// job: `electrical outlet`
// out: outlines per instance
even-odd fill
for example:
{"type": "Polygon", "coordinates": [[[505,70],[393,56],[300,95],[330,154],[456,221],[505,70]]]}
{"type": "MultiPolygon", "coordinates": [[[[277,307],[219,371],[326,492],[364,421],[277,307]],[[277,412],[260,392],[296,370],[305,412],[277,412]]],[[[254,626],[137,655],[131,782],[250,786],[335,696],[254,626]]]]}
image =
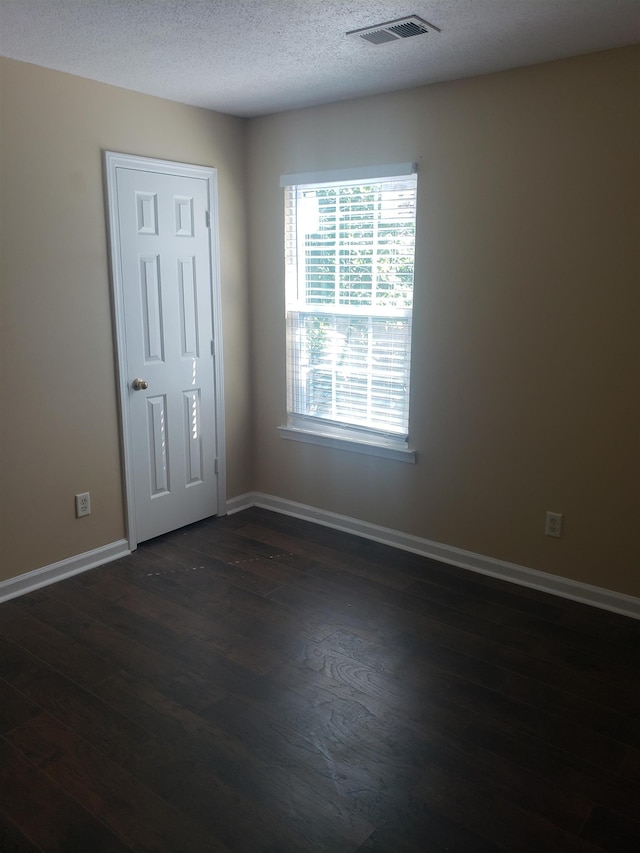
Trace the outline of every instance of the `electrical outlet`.
{"type": "Polygon", "coordinates": [[[88,492],[75,495],[76,518],[78,518],[91,515],[90,494],[91,493],[88,492]]]}
{"type": "Polygon", "coordinates": [[[557,538],[560,538],[562,534],[563,516],[562,514],[548,511],[546,512],[545,531],[545,535],[557,538]]]}

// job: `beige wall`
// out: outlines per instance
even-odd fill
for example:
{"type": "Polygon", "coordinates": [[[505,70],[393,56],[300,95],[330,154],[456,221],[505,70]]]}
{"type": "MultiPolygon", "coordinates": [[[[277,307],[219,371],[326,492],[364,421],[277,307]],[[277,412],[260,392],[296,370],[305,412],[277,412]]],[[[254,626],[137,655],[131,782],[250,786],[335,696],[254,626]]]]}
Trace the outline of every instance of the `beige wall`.
{"type": "Polygon", "coordinates": [[[2,430],[0,506],[0,581],[116,541],[125,536],[103,188],[102,151],[106,149],[211,166],[218,168],[226,399],[228,495],[233,496],[251,489],[249,362],[245,203],[245,121],[177,104],[14,61],[0,59],[1,103],[0,269],[2,341],[1,424],[2,430]],[[91,491],[92,516],[75,520],[73,494],[91,491]]]}
{"type": "Polygon", "coordinates": [[[634,47],[479,78],[255,119],[249,125],[250,230],[255,406],[256,489],[500,559],[637,596],[640,592],[637,533],[639,516],[640,273],[639,238],[640,48],[634,47]],[[281,440],[276,428],[285,421],[283,219],[279,174],[411,159],[420,164],[410,443],[419,452],[416,466],[281,440]],[[565,534],[560,541],[543,536],[545,510],[565,514],[565,534]]]}

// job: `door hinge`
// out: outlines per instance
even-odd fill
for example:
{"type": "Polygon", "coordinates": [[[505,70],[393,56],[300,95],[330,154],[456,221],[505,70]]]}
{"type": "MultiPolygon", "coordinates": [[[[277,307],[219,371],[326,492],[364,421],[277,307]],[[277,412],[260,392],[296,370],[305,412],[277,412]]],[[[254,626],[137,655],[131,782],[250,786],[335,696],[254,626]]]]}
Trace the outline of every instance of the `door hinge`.
{"type": "Polygon", "coordinates": [[[210,212],[208,209],[206,212],[205,210],[205,215],[206,227],[209,228],[211,227],[210,212]]]}
{"type": "Polygon", "coordinates": [[[215,341],[213,340],[211,340],[211,355],[215,357],[215,341]]]}
{"type": "Polygon", "coordinates": [[[217,457],[214,461],[214,473],[217,474],[219,473],[218,466],[218,460],[217,457]]]}

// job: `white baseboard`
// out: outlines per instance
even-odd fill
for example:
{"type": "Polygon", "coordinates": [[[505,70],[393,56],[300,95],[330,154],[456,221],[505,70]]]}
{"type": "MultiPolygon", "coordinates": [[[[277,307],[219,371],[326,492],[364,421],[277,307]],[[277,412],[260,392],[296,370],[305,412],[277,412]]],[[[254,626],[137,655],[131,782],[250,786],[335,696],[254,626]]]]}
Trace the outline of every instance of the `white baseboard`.
{"type": "Polygon", "coordinates": [[[490,576],[634,618],[640,620],[640,599],[620,593],[453,547],[384,527],[266,494],[255,492],[246,494],[234,499],[238,503],[234,513],[253,505],[351,533],[465,569],[490,576]]]}
{"type": "Polygon", "coordinates": [[[123,539],[61,561],[17,576],[4,581],[0,582],[0,602],[11,599],[56,582],[63,579],[99,566],[130,554],[127,541],[123,539]]]}
{"type": "MultiPolygon", "coordinates": [[[[471,552],[296,502],[258,492],[249,492],[227,501],[227,514],[231,515],[254,506],[260,507],[347,532],[466,569],[634,618],[640,620],[640,599],[620,593],[471,552]]],[[[0,602],[10,599],[130,554],[127,541],[123,539],[118,541],[4,581],[0,582],[0,602]]]]}
{"type": "Polygon", "coordinates": [[[257,493],[252,492],[241,495],[231,499],[227,499],[226,504],[227,515],[231,515],[253,506],[257,505],[255,498],[257,493]]]}

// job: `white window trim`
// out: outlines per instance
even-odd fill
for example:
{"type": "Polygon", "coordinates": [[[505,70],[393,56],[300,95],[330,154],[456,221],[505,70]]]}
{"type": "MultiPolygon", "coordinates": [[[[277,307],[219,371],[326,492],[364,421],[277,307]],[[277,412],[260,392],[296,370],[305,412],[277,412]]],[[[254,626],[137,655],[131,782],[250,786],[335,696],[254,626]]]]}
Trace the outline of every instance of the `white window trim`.
{"type": "Polygon", "coordinates": [[[340,169],[317,172],[298,173],[280,176],[280,188],[301,184],[334,183],[373,180],[389,177],[399,177],[416,173],[417,165],[413,162],[359,167],[351,169],[340,169]]]}
{"type": "MultiPolygon", "coordinates": [[[[339,424],[320,427],[316,425],[308,429],[303,418],[289,415],[289,423],[278,427],[281,437],[290,440],[386,458],[413,464],[416,462],[416,450],[410,449],[404,437],[383,434],[369,435],[365,429],[361,433],[357,429],[343,428],[339,424]]],[[[300,184],[331,183],[335,184],[350,183],[356,180],[372,180],[416,174],[418,165],[414,162],[399,163],[283,175],[280,179],[280,187],[284,188],[300,184]]],[[[371,307],[367,306],[363,308],[362,314],[371,315],[371,307]]],[[[336,313],[333,305],[326,313],[336,313]]],[[[322,306],[314,306],[321,310],[322,306]]]]}
{"type": "Polygon", "coordinates": [[[281,437],[285,439],[363,454],[386,458],[413,464],[416,460],[416,451],[406,447],[378,443],[370,440],[363,440],[343,437],[313,430],[307,430],[293,426],[283,426],[278,427],[281,437]]]}

